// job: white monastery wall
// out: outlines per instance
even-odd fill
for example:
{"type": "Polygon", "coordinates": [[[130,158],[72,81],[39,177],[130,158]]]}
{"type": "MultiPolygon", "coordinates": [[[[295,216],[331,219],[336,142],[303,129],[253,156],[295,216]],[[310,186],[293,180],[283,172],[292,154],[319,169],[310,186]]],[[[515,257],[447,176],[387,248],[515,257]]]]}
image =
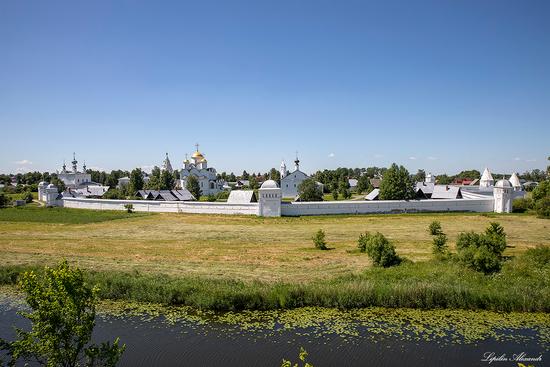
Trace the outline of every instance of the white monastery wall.
{"type": "Polygon", "coordinates": [[[63,207],[72,208],[104,210],[125,210],[124,205],[129,204],[133,205],[134,211],[143,212],[163,212],[186,213],[215,214],[235,214],[258,215],[259,209],[259,203],[254,203],[234,204],[210,202],[193,202],[171,201],[133,200],[117,200],[99,199],[77,198],[64,198],[61,202],[63,207]]]}
{"type": "Polygon", "coordinates": [[[288,216],[322,215],[331,214],[357,214],[380,213],[401,213],[426,212],[493,212],[494,200],[491,196],[486,198],[472,199],[453,199],[431,200],[391,201],[343,201],[321,202],[300,202],[282,203],[281,208],[281,216],[288,216]]]}

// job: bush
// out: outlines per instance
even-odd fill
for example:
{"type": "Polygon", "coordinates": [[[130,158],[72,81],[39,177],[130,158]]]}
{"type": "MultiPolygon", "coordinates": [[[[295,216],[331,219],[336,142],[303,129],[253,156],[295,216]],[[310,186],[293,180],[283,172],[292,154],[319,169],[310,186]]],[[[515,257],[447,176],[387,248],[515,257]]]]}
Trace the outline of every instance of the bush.
{"type": "Polygon", "coordinates": [[[132,204],[125,204],[124,207],[127,211],[129,213],[133,213],[134,208],[132,204]]]}
{"type": "Polygon", "coordinates": [[[506,235],[502,227],[497,223],[491,223],[484,233],[480,234],[474,232],[460,233],[457,240],[458,258],[463,264],[475,270],[487,274],[500,271],[502,264],[502,254],[506,247],[506,235]]]}
{"type": "Polygon", "coordinates": [[[535,208],[538,216],[542,218],[550,218],[550,196],[547,196],[537,201],[536,206],[535,208]]]}
{"type": "Polygon", "coordinates": [[[435,235],[433,239],[433,244],[432,251],[435,256],[439,258],[439,257],[443,257],[449,253],[448,248],[447,241],[447,237],[444,233],[440,233],[436,235],[435,235]]]}
{"type": "Polygon", "coordinates": [[[209,194],[207,197],[207,201],[210,202],[215,202],[216,200],[216,196],[212,194],[209,194]]]}
{"type": "Polygon", "coordinates": [[[372,234],[368,232],[364,234],[361,234],[358,240],[358,247],[361,252],[366,252],[373,262],[374,266],[388,267],[401,264],[402,260],[395,252],[395,248],[384,235],[378,232],[372,234]]]}
{"type": "Polygon", "coordinates": [[[227,200],[229,196],[229,192],[227,191],[221,191],[216,194],[216,199],[219,200],[227,200]]]}
{"type": "Polygon", "coordinates": [[[428,228],[428,232],[433,236],[437,236],[438,235],[443,234],[441,225],[439,221],[432,221],[429,226],[428,228]]]}
{"type": "Polygon", "coordinates": [[[7,207],[9,203],[9,199],[8,198],[4,193],[0,193],[0,208],[2,208],[7,207]]]}
{"type": "Polygon", "coordinates": [[[515,213],[522,213],[527,211],[528,210],[533,208],[533,202],[531,199],[527,198],[518,198],[513,201],[512,210],[515,213]]]}
{"type": "Polygon", "coordinates": [[[102,198],[107,199],[123,199],[124,197],[124,195],[117,189],[109,189],[108,191],[103,194],[102,198]]]}
{"type": "Polygon", "coordinates": [[[327,245],[326,247],[325,234],[323,230],[321,229],[319,229],[314,235],[312,238],[314,244],[316,248],[323,250],[327,250],[328,249],[327,245]]]}
{"type": "Polygon", "coordinates": [[[550,264],[550,246],[539,245],[536,248],[528,249],[523,256],[527,260],[537,268],[541,268],[549,264],[550,264]]]}
{"type": "Polygon", "coordinates": [[[33,196],[31,192],[29,190],[22,195],[22,200],[25,200],[26,203],[32,203],[33,199],[33,196]]]}

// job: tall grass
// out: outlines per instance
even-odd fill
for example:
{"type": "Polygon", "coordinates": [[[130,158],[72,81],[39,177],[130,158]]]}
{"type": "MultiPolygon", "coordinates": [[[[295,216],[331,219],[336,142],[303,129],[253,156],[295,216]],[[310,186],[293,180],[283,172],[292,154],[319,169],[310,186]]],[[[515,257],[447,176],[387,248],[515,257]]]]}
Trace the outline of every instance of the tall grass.
{"type": "MultiPolygon", "coordinates": [[[[486,275],[467,269],[451,261],[436,261],[416,263],[407,263],[391,268],[371,268],[361,274],[305,284],[248,282],[218,279],[193,277],[175,278],[163,275],[147,275],[134,273],[86,271],[87,282],[100,286],[100,298],[159,303],[170,305],[187,305],[205,309],[220,310],[233,310],[254,309],[263,310],[309,306],[335,307],[348,309],[373,306],[429,309],[440,308],[467,309],[484,309],[496,311],[533,311],[550,312],[550,260],[540,261],[540,256],[529,250],[524,256],[506,262],[500,274],[486,275]]],[[[19,266],[0,266],[0,284],[15,284],[19,274],[32,268],[19,266]]]]}

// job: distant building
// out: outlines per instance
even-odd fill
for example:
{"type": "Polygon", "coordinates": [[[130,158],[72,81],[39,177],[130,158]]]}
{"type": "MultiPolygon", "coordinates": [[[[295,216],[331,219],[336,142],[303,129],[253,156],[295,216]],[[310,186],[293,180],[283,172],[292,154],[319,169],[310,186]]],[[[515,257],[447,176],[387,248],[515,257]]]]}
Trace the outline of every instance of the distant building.
{"type": "MultiPolygon", "coordinates": [[[[294,171],[291,172],[287,171],[285,162],[283,161],[280,167],[281,179],[281,183],[280,187],[282,192],[282,198],[292,198],[298,196],[298,187],[302,182],[311,177],[299,169],[299,165],[300,161],[296,155],[294,171]]],[[[323,190],[323,184],[317,181],[317,185],[323,190]]]]}
{"type": "Polygon", "coordinates": [[[460,187],[456,186],[444,185],[435,185],[433,189],[433,191],[431,195],[431,199],[461,199],[462,195],[460,187]]]}
{"type": "Polygon", "coordinates": [[[248,203],[252,203],[257,202],[257,199],[254,190],[239,190],[235,191],[231,191],[227,200],[227,203],[239,204],[248,203]]]}
{"type": "Polygon", "coordinates": [[[78,162],[75,157],[75,153],[73,153],[72,170],[68,171],[64,161],[61,171],[57,171],[57,175],[60,180],[64,183],[67,188],[74,189],[78,188],[80,186],[85,186],[85,184],[91,183],[99,185],[98,183],[93,183],[91,180],[91,174],[86,173],[86,165],[84,162],[82,172],[78,171],[77,164],[78,162]]]}
{"type": "Polygon", "coordinates": [[[486,167],[483,172],[481,178],[480,177],[479,184],[480,188],[489,188],[494,186],[494,180],[492,175],[488,168],[486,167]]]}
{"type": "Polygon", "coordinates": [[[180,187],[185,188],[186,186],[188,177],[195,176],[198,180],[202,195],[213,195],[222,191],[225,183],[223,180],[217,178],[217,174],[215,169],[211,167],[208,167],[207,161],[203,154],[198,149],[198,144],[196,144],[196,151],[193,153],[191,162],[187,157],[184,161],[184,166],[180,173],[180,187]]]}

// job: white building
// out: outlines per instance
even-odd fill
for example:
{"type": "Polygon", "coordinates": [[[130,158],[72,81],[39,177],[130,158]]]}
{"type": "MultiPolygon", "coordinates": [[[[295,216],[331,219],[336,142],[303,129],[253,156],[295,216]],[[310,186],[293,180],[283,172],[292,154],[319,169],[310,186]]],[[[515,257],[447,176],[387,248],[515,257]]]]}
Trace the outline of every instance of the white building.
{"type": "Polygon", "coordinates": [[[91,178],[91,174],[86,173],[86,167],[85,163],[84,163],[82,172],[78,171],[77,164],[78,162],[75,157],[75,153],[73,153],[72,170],[68,172],[64,161],[61,171],[57,171],[57,175],[60,180],[64,183],[66,187],[70,189],[74,189],[86,186],[87,184],[92,183],[91,178]]]}
{"type": "Polygon", "coordinates": [[[224,181],[217,178],[217,174],[215,168],[209,167],[206,159],[202,153],[198,149],[198,144],[196,144],[196,150],[192,155],[192,162],[186,157],[185,161],[183,162],[184,166],[180,173],[180,187],[186,188],[187,178],[194,175],[198,180],[202,195],[213,195],[223,190],[224,181]]]}
{"type": "Polygon", "coordinates": [[[479,187],[482,188],[486,188],[493,187],[494,185],[494,180],[492,175],[488,169],[489,168],[485,168],[479,182],[479,187]]]}
{"type": "MultiPolygon", "coordinates": [[[[310,177],[299,169],[299,160],[297,156],[294,162],[295,164],[294,171],[290,172],[286,169],[286,165],[284,161],[282,162],[280,167],[281,181],[280,189],[281,189],[283,198],[293,198],[298,196],[298,187],[302,182],[310,177]]],[[[318,183],[321,187],[322,190],[322,184],[318,183]]]]}
{"type": "Polygon", "coordinates": [[[514,191],[520,191],[524,188],[523,187],[516,172],[514,172],[511,176],[509,180],[509,181],[514,189],[514,191]]]}

